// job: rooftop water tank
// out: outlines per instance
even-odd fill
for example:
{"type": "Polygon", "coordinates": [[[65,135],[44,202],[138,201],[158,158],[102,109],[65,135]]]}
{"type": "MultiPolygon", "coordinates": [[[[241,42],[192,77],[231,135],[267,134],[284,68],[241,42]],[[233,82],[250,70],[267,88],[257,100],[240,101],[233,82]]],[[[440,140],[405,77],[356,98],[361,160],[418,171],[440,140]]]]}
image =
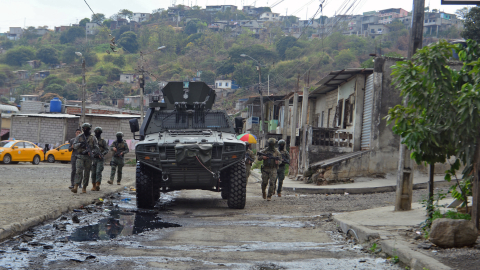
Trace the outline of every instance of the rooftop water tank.
{"type": "Polygon", "coordinates": [[[62,109],[62,104],[61,100],[56,97],[50,101],[50,112],[53,113],[61,113],[62,109]]]}

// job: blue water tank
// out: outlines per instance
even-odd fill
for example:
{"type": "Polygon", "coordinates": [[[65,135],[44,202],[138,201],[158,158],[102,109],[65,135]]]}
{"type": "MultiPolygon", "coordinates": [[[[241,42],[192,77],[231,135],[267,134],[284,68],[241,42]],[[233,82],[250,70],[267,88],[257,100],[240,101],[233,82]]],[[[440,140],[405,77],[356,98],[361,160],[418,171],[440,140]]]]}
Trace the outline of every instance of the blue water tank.
{"type": "Polygon", "coordinates": [[[56,97],[50,101],[50,112],[53,113],[61,113],[62,109],[62,104],[61,100],[56,97]]]}

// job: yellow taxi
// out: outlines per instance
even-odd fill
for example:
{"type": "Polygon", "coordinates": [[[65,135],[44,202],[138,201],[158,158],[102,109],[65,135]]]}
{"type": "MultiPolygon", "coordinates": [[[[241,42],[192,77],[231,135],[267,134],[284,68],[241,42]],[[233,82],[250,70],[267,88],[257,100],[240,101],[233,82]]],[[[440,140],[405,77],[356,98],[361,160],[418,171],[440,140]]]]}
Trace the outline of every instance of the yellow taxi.
{"type": "Polygon", "coordinates": [[[43,149],[32,143],[27,141],[17,140],[10,140],[6,141],[0,141],[0,162],[3,162],[5,164],[16,164],[19,162],[32,162],[32,164],[37,165],[44,160],[44,156],[43,149]]]}
{"type": "Polygon", "coordinates": [[[47,151],[46,155],[45,155],[48,162],[53,163],[56,161],[63,161],[61,162],[67,161],[71,161],[71,157],[72,153],[69,149],[69,143],[67,143],[55,148],[48,151],[47,151]]]}

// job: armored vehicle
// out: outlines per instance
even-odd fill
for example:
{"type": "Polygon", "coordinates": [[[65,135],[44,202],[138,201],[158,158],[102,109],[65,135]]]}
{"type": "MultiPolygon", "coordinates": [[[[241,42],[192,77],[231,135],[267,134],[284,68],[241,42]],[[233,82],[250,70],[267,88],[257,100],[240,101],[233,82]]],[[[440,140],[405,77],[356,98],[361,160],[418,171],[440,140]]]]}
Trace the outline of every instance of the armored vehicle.
{"type": "Polygon", "coordinates": [[[216,96],[215,91],[202,82],[170,82],[162,89],[164,102],[159,102],[159,97],[153,97],[145,116],[143,123],[140,128],[137,118],[130,120],[130,127],[135,139],[140,140],[135,149],[137,162],[136,177],[137,206],[141,208],[152,208],[160,196],[160,192],[166,192],[185,189],[197,189],[221,192],[222,198],[227,200],[229,208],[243,209],[246,201],[246,181],[245,156],[246,148],[245,143],[236,139],[236,133],[240,130],[241,121],[235,121],[238,126],[234,124],[225,111],[212,109],[216,96]]]}

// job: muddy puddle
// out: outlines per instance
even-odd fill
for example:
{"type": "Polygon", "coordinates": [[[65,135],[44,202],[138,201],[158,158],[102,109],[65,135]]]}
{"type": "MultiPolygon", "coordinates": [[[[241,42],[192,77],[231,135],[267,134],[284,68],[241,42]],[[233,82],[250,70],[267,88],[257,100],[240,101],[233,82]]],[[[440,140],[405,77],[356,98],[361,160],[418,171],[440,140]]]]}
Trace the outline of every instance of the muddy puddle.
{"type": "Polygon", "coordinates": [[[139,212],[135,213],[129,212],[123,212],[120,208],[109,212],[112,217],[99,220],[97,224],[87,226],[78,228],[66,239],[70,241],[79,241],[77,242],[89,241],[108,240],[113,239],[119,236],[126,236],[133,235],[152,230],[174,227],[180,227],[180,225],[172,223],[163,222],[156,212],[151,213],[147,212],[145,213],[139,212]]]}

